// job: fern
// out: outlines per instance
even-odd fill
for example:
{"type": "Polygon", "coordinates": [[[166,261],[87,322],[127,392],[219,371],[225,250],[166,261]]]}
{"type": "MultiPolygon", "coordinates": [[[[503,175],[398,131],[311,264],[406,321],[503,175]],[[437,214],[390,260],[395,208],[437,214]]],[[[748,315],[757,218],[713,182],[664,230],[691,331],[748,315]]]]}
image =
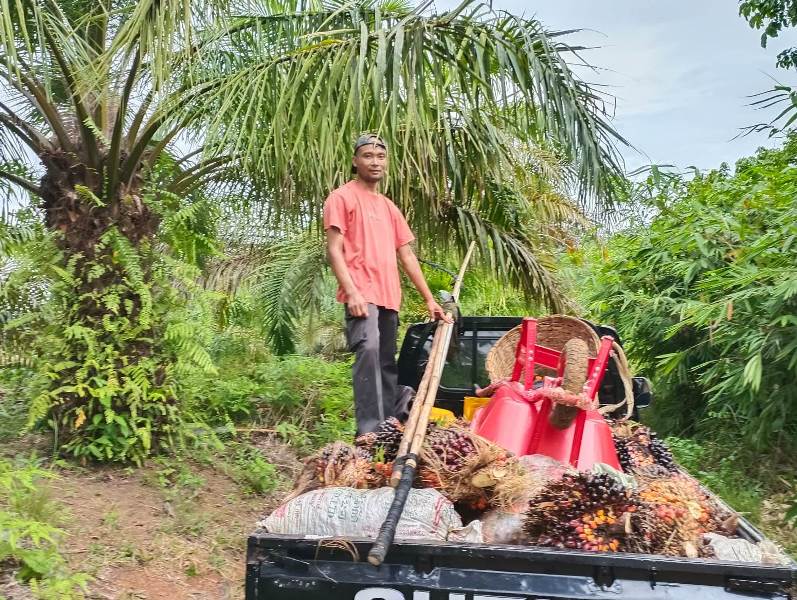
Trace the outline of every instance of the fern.
{"type": "Polygon", "coordinates": [[[0,563],[5,566],[16,565],[19,569],[19,577],[28,583],[32,591],[40,598],[72,598],[83,597],[89,577],[82,573],[71,573],[64,558],[57,549],[64,533],[50,521],[60,508],[46,498],[40,484],[41,480],[53,478],[53,474],[31,464],[16,466],[4,459],[0,459],[0,557],[0,563]]]}
{"type": "Polygon", "coordinates": [[[106,205],[103,201],[92,192],[88,187],[81,185],[75,185],[74,188],[79,198],[85,201],[91,205],[97,207],[105,207],[106,205]]]}
{"type": "MultiPolygon", "coordinates": [[[[58,269],[50,269],[49,296],[26,321],[21,317],[5,324],[19,328],[37,325],[36,351],[42,356],[29,411],[28,426],[47,425],[59,433],[57,442],[64,452],[82,460],[142,462],[151,452],[181,444],[186,437],[180,402],[181,380],[196,373],[211,374],[218,372],[208,351],[213,329],[201,315],[211,314],[218,297],[196,286],[197,268],[146,244],[136,247],[115,228],[107,229],[90,260],[78,255],[66,259],[58,269]],[[115,275],[110,284],[101,284],[110,272],[115,275]]],[[[177,221],[185,223],[198,216],[198,207],[179,214],[177,221]]]]}
{"type": "MultiPolygon", "coordinates": [[[[108,227],[90,253],[67,256],[58,251],[58,235],[47,233],[34,218],[0,230],[0,361],[19,362],[15,354],[22,346],[35,367],[35,376],[31,379],[27,426],[52,428],[62,451],[81,460],[118,461],[140,463],[151,453],[178,446],[195,437],[198,415],[192,414],[190,429],[185,424],[181,397],[187,380],[197,376],[215,375],[218,371],[209,352],[216,325],[214,315],[223,296],[197,286],[199,258],[214,253],[213,212],[209,203],[148,190],[143,200],[156,208],[163,220],[163,236],[170,244],[133,243],[115,226],[108,227]],[[9,264],[5,279],[3,268],[9,264]]],[[[76,190],[82,201],[101,207],[89,189],[76,190]]]]}

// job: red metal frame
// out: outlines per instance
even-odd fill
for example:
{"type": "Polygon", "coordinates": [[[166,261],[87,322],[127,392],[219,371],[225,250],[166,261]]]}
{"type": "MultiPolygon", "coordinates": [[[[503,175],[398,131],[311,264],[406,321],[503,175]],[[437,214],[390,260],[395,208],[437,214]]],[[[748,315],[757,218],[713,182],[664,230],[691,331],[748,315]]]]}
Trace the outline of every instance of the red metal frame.
{"type": "MultiPolygon", "coordinates": [[[[521,373],[525,367],[523,386],[527,398],[532,404],[536,423],[540,424],[547,419],[552,408],[551,400],[531,389],[534,381],[534,365],[540,365],[557,371],[557,377],[544,377],[543,387],[553,387],[561,385],[565,365],[562,353],[553,349],[536,344],[537,330],[537,321],[533,318],[523,318],[520,340],[516,349],[515,361],[511,381],[519,382],[521,373]],[[536,401],[543,399],[538,413],[536,401]]],[[[590,399],[594,400],[605,373],[614,340],[611,336],[603,336],[596,357],[588,357],[588,375],[583,390],[590,399]]],[[[574,434],[569,463],[575,465],[580,454],[586,415],[586,411],[580,410],[576,417],[574,434]]],[[[530,453],[535,454],[539,446],[542,428],[537,426],[532,434],[530,453]]]]}

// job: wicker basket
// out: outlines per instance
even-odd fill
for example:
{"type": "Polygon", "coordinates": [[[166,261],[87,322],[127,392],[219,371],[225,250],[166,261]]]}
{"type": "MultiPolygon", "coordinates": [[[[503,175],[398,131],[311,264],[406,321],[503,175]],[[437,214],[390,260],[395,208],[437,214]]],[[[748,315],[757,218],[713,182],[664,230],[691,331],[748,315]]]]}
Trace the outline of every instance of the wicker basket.
{"type": "MultiPolygon", "coordinates": [[[[591,327],[586,323],[577,318],[564,315],[551,315],[537,319],[537,336],[536,343],[561,352],[565,345],[570,339],[577,338],[586,342],[590,356],[596,356],[600,345],[600,339],[591,327]]],[[[495,344],[486,357],[485,367],[491,382],[506,378],[511,377],[515,361],[516,348],[520,338],[521,326],[519,325],[509,331],[495,344]]],[[[535,375],[556,375],[552,370],[536,365],[535,375]]]]}

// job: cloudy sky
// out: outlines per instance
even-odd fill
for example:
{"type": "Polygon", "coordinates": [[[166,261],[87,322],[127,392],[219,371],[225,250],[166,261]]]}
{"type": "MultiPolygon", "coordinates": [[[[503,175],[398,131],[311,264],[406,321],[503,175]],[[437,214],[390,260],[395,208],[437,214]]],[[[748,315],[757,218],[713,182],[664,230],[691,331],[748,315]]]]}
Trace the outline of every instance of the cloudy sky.
{"type": "MultiPolygon", "coordinates": [[[[606,86],[617,99],[614,125],[641,153],[630,150],[623,151],[629,169],[652,163],[707,169],[752,153],[758,146],[774,144],[761,134],[735,139],[741,128],[775,115],[750,108],[748,95],[768,89],[776,78],[783,83],[797,83],[797,74],[775,69],[775,56],[785,45],[797,45],[797,34],[792,33],[770,42],[768,49],[760,48],[760,33],[751,29],[738,14],[736,0],[520,0],[493,0],[494,9],[536,17],[549,29],[587,29],[569,37],[570,43],[599,47],[584,54],[590,63],[603,69],[600,73],[584,72],[583,79],[606,86]]],[[[437,9],[441,10],[458,5],[457,0],[435,0],[437,9]]]]}

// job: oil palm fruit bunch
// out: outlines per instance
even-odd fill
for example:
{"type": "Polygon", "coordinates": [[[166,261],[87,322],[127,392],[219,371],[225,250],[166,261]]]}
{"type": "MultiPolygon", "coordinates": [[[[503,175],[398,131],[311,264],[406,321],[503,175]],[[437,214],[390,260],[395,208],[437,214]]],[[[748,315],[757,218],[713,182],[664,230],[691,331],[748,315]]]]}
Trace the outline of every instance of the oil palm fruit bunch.
{"type": "Polygon", "coordinates": [[[404,427],[402,423],[394,417],[390,417],[381,423],[375,432],[376,436],[375,448],[383,448],[384,454],[385,461],[391,461],[395,459],[404,433],[404,427]]]}
{"type": "Polygon", "coordinates": [[[322,485],[329,485],[336,481],[343,469],[356,458],[356,450],[352,446],[339,442],[336,442],[325,445],[318,454],[314,462],[316,477],[322,485]]]}
{"type": "Polygon", "coordinates": [[[612,423],[613,438],[619,461],[624,471],[630,473],[637,473],[651,470],[653,471],[674,472],[678,469],[671,452],[665,443],[659,439],[657,435],[647,427],[637,423],[625,421],[612,423]]]}
{"type": "Polygon", "coordinates": [[[697,556],[700,540],[703,533],[714,531],[729,533],[727,522],[735,517],[716,504],[704,489],[691,477],[681,474],[671,474],[667,477],[650,478],[643,482],[638,494],[642,503],[637,524],[639,551],[677,556],[697,556]]]}
{"type": "Polygon", "coordinates": [[[426,488],[441,489],[443,486],[443,482],[439,473],[423,465],[422,464],[418,470],[415,483],[417,487],[426,488]]]}
{"type": "Polygon", "coordinates": [[[423,452],[425,456],[434,455],[442,462],[445,469],[452,472],[461,471],[477,453],[477,449],[467,431],[461,428],[441,426],[432,424],[429,428],[425,439],[423,452]]]}
{"type": "Polygon", "coordinates": [[[404,427],[402,423],[394,417],[390,417],[384,421],[381,422],[375,431],[367,433],[357,437],[355,441],[355,446],[368,452],[373,458],[376,453],[380,452],[381,462],[392,462],[396,457],[404,431],[404,427]]]}
{"type": "Polygon", "coordinates": [[[537,545],[598,551],[624,551],[627,547],[627,537],[630,533],[630,515],[638,510],[639,500],[635,495],[608,473],[566,473],[562,479],[549,484],[530,500],[524,523],[524,530],[533,544],[537,545]]]}
{"type": "Polygon", "coordinates": [[[669,448],[666,443],[659,439],[655,433],[650,432],[650,438],[649,449],[656,463],[667,470],[673,472],[677,471],[678,467],[675,463],[674,458],[669,448]]]}

